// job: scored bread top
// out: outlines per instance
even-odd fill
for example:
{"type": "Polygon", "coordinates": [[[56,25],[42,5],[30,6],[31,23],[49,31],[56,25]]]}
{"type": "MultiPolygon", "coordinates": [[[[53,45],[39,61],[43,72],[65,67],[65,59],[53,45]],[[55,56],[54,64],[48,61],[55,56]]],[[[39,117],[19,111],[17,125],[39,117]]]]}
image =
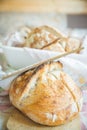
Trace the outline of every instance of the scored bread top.
{"type": "Polygon", "coordinates": [[[25,46],[32,48],[36,48],[40,49],[44,46],[47,45],[55,40],[57,39],[55,38],[60,38],[64,36],[60,35],[62,34],[57,31],[55,31],[57,30],[51,27],[45,26],[41,26],[39,27],[38,27],[32,30],[28,37],[26,41],[26,45],[25,46]]]}
{"type": "Polygon", "coordinates": [[[64,40],[59,38],[58,38],[52,42],[51,43],[47,45],[42,47],[41,49],[46,50],[55,51],[64,53],[65,52],[65,48],[66,44],[65,39],[64,40]]]}
{"type": "Polygon", "coordinates": [[[41,49],[55,51],[63,53],[64,52],[68,52],[74,49],[75,49],[79,48],[82,44],[80,39],[73,37],[67,37],[62,34],[57,30],[52,27],[48,26],[44,25],[46,26],[41,26],[33,29],[29,34],[27,40],[26,38],[25,46],[32,48],[41,49]]]}
{"type": "MultiPolygon", "coordinates": [[[[34,86],[35,80],[36,82],[39,75],[40,74],[44,74],[46,70],[47,72],[48,70],[48,66],[50,70],[54,68],[62,69],[62,64],[60,62],[56,63],[54,62],[52,65],[51,61],[49,65],[47,64],[43,64],[36,68],[32,70],[30,70],[22,74],[16,78],[13,82],[11,86],[11,88],[10,91],[14,93],[13,94],[12,97],[13,95],[17,96],[17,100],[18,100],[18,96],[19,94],[19,98],[20,100],[23,96],[24,94],[25,96],[24,91],[26,93],[28,88],[29,89],[32,88],[28,85],[27,84],[31,82],[32,82],[31,84],[32,87],[32,83],[33,83],[34,86]],[[12,87],[13,85],[16,87],[12,87]]],[[[13,99],[16,100],[16,98],[13,99]]]]}
{"type": "Polygon", "coordinates": [[[71,78],[71,77],[62,71],[62,64],[59,62],[50,62],[39,66],[36,69],[30,70],[24,73],[16,78],[11,85],[9,93],[10,99],[13,105],[20,110],[31,119],[36,122],[42,124],[52,126],[63,124],[67,121],[70,120],[71,120],[78,114],[81,109],[82,101],[82,97],[80,89],[78,88],[71,78]]]}

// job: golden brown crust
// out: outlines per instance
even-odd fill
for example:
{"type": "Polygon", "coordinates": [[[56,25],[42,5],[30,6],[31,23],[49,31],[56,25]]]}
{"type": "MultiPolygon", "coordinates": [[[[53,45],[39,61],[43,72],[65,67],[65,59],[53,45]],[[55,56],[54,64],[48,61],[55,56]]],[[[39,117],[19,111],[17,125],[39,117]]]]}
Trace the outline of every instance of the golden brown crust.
{"type": "Polygon", "coordinates": [[[10,88],[9,94],[10,98],[11,101],[14,106],[20,110],[31,119],[36,122],[40,123],[40,124],[52,126],[59,125],[63,124],[68,121],[71,120],[77,116],[80,110],[80,105],[83,103],[80,103],[82,97],[81,93],[79,89],[70,77],[62,71],[62,64],[58,62],[50,62],[42,65],[33,70],[31,70],[21,75],[15,79],[10,88]],[[21,81],[20,79],[21,77],[21,81]]]}
{"type": "Polygon", "coordinates": [[[60,33],[55,29],[51,27],[47,26],[40,26],[40,27],[33,29],[29,35],[27,40],[26,41],[26,46],[32,48],[36,48],[41,49],[42,47],[47,45],[55,40],[57,39],[55,38],[61,38],[62,37],[63,38],[62,34],[60,33]]]}
{"type": "Polygon", "coordinates": [[[74,49],[76,49],[80,47],[81,45],[81,40],[73,37],[67,37],[63,36],[60,32],[52,27],[48,26],[39,26],[41,27],[34,28],[29,35],[26,41],[25,47],[26,46],[32,48],[42,49],[46,50],[57,51],[62,53],[64,52],[68,52],[74,49]]]}
{"type": "MultiPolygon", "coordinates": [[[[9,46],[22,47],[28,47],[32,48],[41,49],[47,50],[61,52],[59,53],[69,52],[73,50],[74,49],[80,48],[82,45],[82,40],[75,37],[65,36],[58,30],[52,27],[44,25],[45,26],[41,26],[34,28],[30,29],[32,28],[26,26],[22,27],[16,32],[14,32],[8,36],[5,40],[4,44],[9,46]]],[[[77,53],[79,53],[78,51],[77,53]]]]}
{"type": "Polygon", "coordinates": [[[62,41],[60,40],[62,39],[58,38],[49,44],[41,48],[41,49],[45,50],[56,51],[62,53],[66,52],[65,51],[65,49],[60,42],[62,41]]]}

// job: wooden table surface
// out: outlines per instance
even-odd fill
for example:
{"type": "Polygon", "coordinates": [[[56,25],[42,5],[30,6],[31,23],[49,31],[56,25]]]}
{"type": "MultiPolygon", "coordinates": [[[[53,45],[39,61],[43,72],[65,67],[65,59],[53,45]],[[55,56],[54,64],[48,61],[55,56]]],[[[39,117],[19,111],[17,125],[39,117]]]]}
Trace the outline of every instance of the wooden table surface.
{"type": "Polygon", "coordinates": [[[0,0],[0,12],[6,12],[4,11],[9,12],[9,11],[12,12],[55,12],[67,14],[87,14],[87,0],[0,0]]]}

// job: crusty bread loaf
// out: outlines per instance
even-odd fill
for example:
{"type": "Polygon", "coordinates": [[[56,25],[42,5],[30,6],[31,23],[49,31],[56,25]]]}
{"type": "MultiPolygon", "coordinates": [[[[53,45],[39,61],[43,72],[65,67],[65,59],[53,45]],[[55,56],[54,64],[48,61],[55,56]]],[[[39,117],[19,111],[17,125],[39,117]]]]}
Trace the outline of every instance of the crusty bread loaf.
{"type": "Polygon", "coordinates": [[[50,62],[39,66],[36,69],[30,70],[24,73],[19,76],[12,82],[9,92],[10,101],[11,101],[13,105],[21,111],[27,116],[34,121],[41,124],[45,125],[54,126],[63,124],[70,120],[71,120],[76,117],[81,109],[82,103],[82,95],[80,90],[73,81],[70,76],[69,76],[65,73],[62,70],[62,64],[59,62],[50,62]]]}
{"type": "Polygon", "coordinates": [[[31,33],[29,33],[27,40],[26,38],[25,46],[32,48],[41,49],[55,51],[63,53],[64,52],[68,52],[74,49],[76,49],[80,47],[81,45],[81,40],[77,38],[73,37],[67,37],[62,34],[57,30],[52,27],[48,26],[44,25],[46,26],[41,26],[33,29],[32,31],[31,29],[31,33]]]}
{"type": "Polygon", "coordinates": [[[40,49],[48,50],[52,51],[56,51],[60,53],[68,52],[74,49],[75,49],[79,48],[82,44],[80,39],[74,37],[66,36],[63,34],[58,30],[52,27],[45,25],[44,26],[40,26],[35,28],[31,28],[27,26],[22,27],[18,30],[17,31],[12,33],[5,38],[5,40],[4,44],[9,46],[22,47],[26,47],[40,49]]]}
{"type": "Polygon", "coordinates": [[[24,45],[31,48],[35,48],[40,49],[45,46],[56,40],[56,38],[63,38],[63,35],[55,29],[51,27],[47,26],[39,26],[41,27],[34,28],[31,32],[30,34],[29,32],[29,35],[26,41],[26,45],[24,45]]]}

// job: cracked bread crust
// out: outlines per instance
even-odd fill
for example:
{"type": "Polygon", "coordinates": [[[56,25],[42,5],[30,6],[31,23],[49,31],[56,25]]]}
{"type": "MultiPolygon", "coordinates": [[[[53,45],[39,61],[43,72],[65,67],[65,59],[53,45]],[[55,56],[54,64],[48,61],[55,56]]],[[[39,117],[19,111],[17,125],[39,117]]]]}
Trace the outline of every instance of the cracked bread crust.
{"type": "Polygon", "coordinates": [[[61,52],[61,53],[68,52],[74,49],[80,48],[82,44],[80,39],[73,37],[66,37],[55,29],[49,26],[39,26],[41,27],[34,28],[31,32],[26,40],[25,46],[27,47],[39,49],[54,51],[61,52]]]}
{"type": "Polygon", "coordinates": [[[17,77],[12,83],[9,92],[9,96],[11,101],[13,105],[21,111],[28,117],[34,121],[41,124],[50,126],[54,126],[63,124],[71,120],[76,117],[81,109],[82,101],[82,95],[80,90],[73,81],[70,76],[69,76],[65,73],[62,70],[62,64],[59,62],[50,62],[42,65],[33,70],[30,70],[17,77]]]}
{"type": "MultiPolygon", "coordinates": [[[[41,49],[46,50],[55,51],[63,53],[65,52],[65,47],[62,45],[61,40],[62,42],[66,42],[65,41],[65,39],[62,39],[58,38],[49,44],[41,48],[41,49]]],[[[65,44],[67,43],[63,43],[65,44]]],[[[65,46],[66,46],[67,45],[65,45],[65,46]]]]}
{"type": "Polygon", "coordinates": [[[32,48],[34,48],[41,49],[42,47],[47,45],[55,40],[57,39],[55,38],[63,38],[62,34],[60,33],[55,29],[51,27],[47,26],[41,26],[39,27],[38,27],[32,30],[28,37],[26,41],[26,45],[25,46],[32,48]]]}

